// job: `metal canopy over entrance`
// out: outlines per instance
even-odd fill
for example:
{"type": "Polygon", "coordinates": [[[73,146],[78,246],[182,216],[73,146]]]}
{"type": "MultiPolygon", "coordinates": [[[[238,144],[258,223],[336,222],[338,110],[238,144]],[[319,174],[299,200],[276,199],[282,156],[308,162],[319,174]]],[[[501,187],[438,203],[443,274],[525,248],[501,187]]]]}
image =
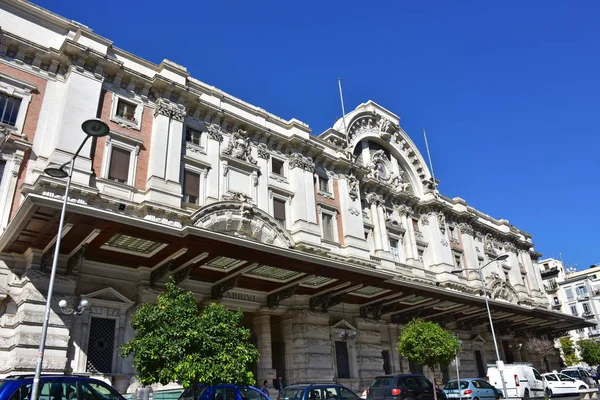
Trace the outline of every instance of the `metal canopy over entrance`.
{"type": "MultiPolygon", "coordinates": [[[[66,220],[66,229],[61,248],[61,255],[67,257],[66,273],[70,274],[82,260],[134,268],[145,267],[151,269],[148,285],[156,285],[172,276],[179,282],[189,279],[210,285],[210,298],[219,299],[235,288],[261,294],[248,300],[257,301],[271,308],[280,307],[282,302],[294,296],[308,296],[311,309],[322,311],[342,302],[359,306],[362,318],[388,319],[394,323],[403,324],[415,317],[436,321],[453,329],[467,329],[488,324],[484,299],[480,296],[405,280],[401,273],[374,268],[368,264],[350,263],[290,248],[277,247],[243,237],[215,232],[193,226],[171,227],[77,204],[70,204],[66,220]]],[[[59,213],[57,201],[41,196],[29,195],[4,234],[0,246],[1,252],[23,254],[29,249],[42,249],[40,268],[47,270],[51,260],[59,213]]],[[[553,335],[569,330],[595,325],[581,318],[545,309],[523,306],[500,300],[489,300],[498,334],[521,333],[553,335]]]]}

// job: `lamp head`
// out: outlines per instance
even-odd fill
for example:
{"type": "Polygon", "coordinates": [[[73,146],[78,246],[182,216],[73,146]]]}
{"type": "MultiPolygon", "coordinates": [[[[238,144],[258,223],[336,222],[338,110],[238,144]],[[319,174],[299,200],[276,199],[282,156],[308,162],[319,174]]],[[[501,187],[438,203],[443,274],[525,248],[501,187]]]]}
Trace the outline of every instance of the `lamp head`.
{"type": "Polygon", "coordinates": [[[69,176],[68,172],[65,171],[62,166],[60,167],[49,167],[44,170],[44,173],[52,177],[57,178],[65,178],[69,176]]]}
{"type": "Polygon", "coordinates": [[[507,254],[503,254],[495,258],[496,261],[500,261],[505,260],[510,256],[507,254]]]}
{"type": "Polygon", "coordinates": [[[110,130],[107,124],[103,120],[96,118],[92,118],[94,119],[89,119],[83,122],[81,128],[88,136],[97,137],[107,136],[110,130]]]}
{"type": "Polygon", "coordinates": [[[89,304],[88,300],[86,299],[82,299],[80,302],[80,306],[82,309],[87,307],[89,304]]]}
{"type": "Polygon", "coordinates": [[[61,299],[63,300],[60,300],[58,304],[61,309],[66,307],[67,305],[67,301],[65,299],[61,299]]]}

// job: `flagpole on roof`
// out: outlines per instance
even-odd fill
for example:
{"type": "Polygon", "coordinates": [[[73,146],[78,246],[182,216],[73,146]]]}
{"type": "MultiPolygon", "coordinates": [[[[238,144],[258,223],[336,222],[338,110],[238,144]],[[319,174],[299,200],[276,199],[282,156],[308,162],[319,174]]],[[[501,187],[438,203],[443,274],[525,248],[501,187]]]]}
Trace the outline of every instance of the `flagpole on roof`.
{"type": "Polygon", "coordinates": [[[348,134],[345,117],[345,112],[343,96],[342,89],[341,80],[342,79],[338,78],[338,82],[340,97],[342,112],[342,116],[344,128],[344,133],[346,137],[346,146],[350,145],[348,138],[348,134]]]}
{"type": "Polygon", "coordinates": [[[425,143],[429,161],[431,172],[432,177],[433,181],[433,188],[435,191],[436,185],[437,187],[435,178],[433,166],[430,153],[430,149],[429,149],[427,137],[425,129],[423,128],[422,130],[423,132],[425,143]]]}

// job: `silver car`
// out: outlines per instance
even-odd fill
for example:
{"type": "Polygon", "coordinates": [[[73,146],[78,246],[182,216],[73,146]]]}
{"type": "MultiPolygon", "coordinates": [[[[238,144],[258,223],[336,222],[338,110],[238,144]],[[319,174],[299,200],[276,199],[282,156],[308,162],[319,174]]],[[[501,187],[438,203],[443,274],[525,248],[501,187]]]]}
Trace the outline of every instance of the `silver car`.
{"type": "Polygon", "coordinates": [[[449,400],[458,400],[462,399],[467,400],[498,400],[501,396],[501,392],[482,378],[466,378],[464,379],[460,378],[460,388],[456,380],[450,380],[444,388],[444,392],[449,400]]]}

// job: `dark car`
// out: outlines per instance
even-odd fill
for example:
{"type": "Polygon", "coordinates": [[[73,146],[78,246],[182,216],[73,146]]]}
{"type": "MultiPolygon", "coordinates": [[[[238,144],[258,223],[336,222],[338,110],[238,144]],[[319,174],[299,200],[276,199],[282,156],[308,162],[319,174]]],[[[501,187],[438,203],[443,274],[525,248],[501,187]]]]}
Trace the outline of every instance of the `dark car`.
{"type": "MultiPolygon", "coordinates": [[[[114,388],[99,380],[83,376],[51,375],[41,375],[40,382],[38,400],[45,400],[125,400],[114,388]]],[[[0,400],[29,400],[31,396],[31,392],[33,383],[33,375],[23,375],[21,376],[9,376],[0,383],[0,400]]]]}
{"type": "Polygon", "coordinates": [[[320,383],[318,384],[302,384],[290,385],[281,390],[277,399],[278,400],[325,400],[329,399],[336,400],[360,400],[360,396],[357,395],[351,390],[342,385],[335,383],[320,383]]]}
{"type": "MultiPolygon", "coordinates": [[[[417,374],[401,374],[399,375],[389,375],[376,377],[367,391],[367,400],[434,400],[433,384],[424,376],[417,374]]],[[[437,396],[437,400],[447,400],[445,394],[440,388],[436,388],[437,396]]]]}
{"type": "MultiPolygon", "coordinates": [[[[258,389],[252,386],[238,386],[231,384],[221,384],[210,386],[199,384],[197,391],[197,399],[200,400],[271,400],[268,396],[258,389]]],[[[180,396],[178,400],[193,400],[193,389],[188,387],[180,396]]]]}

